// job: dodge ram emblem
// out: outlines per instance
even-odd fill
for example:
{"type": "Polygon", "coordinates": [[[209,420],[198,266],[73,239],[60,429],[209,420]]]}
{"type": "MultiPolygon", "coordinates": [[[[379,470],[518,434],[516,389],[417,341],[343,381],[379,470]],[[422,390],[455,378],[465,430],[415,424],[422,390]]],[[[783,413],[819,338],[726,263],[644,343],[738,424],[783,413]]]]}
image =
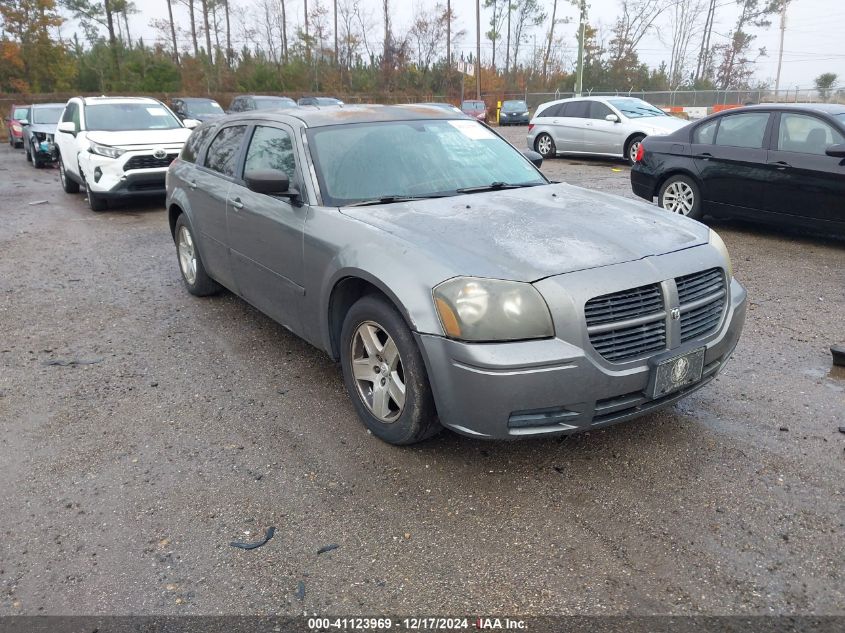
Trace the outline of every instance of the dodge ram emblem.
{"type": "Polygon", "coordinates": [[[672,320],[679,320],[681,315],[680,309],[678,308],[672,308],[670,313],[672,320]]]}

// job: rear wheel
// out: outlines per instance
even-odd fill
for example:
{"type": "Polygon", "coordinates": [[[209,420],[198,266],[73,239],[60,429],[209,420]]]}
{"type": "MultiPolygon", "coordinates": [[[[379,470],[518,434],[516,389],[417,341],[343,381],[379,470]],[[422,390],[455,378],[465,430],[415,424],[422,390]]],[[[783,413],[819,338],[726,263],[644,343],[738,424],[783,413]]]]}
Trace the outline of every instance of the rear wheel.
{"type": "Polygon", "coordinates": [[[697,183],[690,176],[680,175],[675,175],[666,180],[659,190],[658,201],[659,206],[671,212],[696,219],[700,219],[702,215],[701,208],[701,197],[697,183]]]}
{"type": "Polygon", "coordinates": [[[535,149],[544,159],[554,157],[556,153],[556,149],[554,141],[550,135],[546,133],[541,133],[535,141],[535,149]]]}
{"type": "Polygon", "coordinates": [[[341,335],[341,362],[345,384],[359,418],[374,435],[391,444],[404,445],[421,441],[436,434],[441,428],[437,420],[434,401],[422,357],[409,329],[401,316],[393,306],[381,297],[370,295],[360,299],[351,307],[344,320],[341,335]]]}
{"type": "Polygon", "coordinates": [[[66,172],[62,157],[60,155],[59,160],[59,177],[63,190],[67,193],[74,194],[79,192],[79,184],[68,176],[66,172]]]}
{"type": "Polygon", "coordinates": [[[174,231],[174,237],[177,249],[177,256],[182,277],[188,291],[195,296],[207,296],[220,292],[221,286],[208,275],[201,260],[190,224],[183,212],[177,219],[174,231]]]}

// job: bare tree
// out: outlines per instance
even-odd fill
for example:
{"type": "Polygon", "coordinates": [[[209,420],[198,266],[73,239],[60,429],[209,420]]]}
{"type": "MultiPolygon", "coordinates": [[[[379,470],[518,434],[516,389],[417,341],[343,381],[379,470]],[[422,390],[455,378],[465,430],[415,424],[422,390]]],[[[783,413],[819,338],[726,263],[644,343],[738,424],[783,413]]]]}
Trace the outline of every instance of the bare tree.
{"type": "Polygon", "coordinates": [[[618,17],[613,30],[614,36],[610,43],[610,60],[617,62],[625,58],[633,57],[640,42],[651,29],[657,19],[675,0],[621,0],[621,8],[622,14],[618,17]]]}
{"type": "Polygon", "coordinates": [[[178,43],[175,24],[173,16],[172,4],[172,0],[167,0],[168,15],[170,31],[172,41],[174,61],[178,65],[180,64],[178,43]]]}
{"type": "Polygon", "coordinates": [[[519,62],[519,55],[520,45],[526,41],[528,36],[533,28],[542,24],[546,20],[546,15],[539,4],[538,0],[516,0],[513,4],[515,15],[513,38],[513,71],[516,72],[519,62]]]}
{"type": "MultiPolygon", "coordinates": [[[[671,38],[671,51],[668,69],[668,76],[669,86],[674,89],[681,85],[691,77],[686,72],[690,54],[690,47],[696,35],[703,32],[699,25],[709,0],[676,0],[667,12],[668,18],[669,34],[671,38]]],[[[667,44],[661,35],[660,40],[667,44]]]]}
{"type": "MultiPolygon", "coordinates": [[[[546,48],[543,56],[542,67],[542,74],[544,81],[547,76],[547,71],[551,54],[552,47],[554,42],[554,38],[555,28],[557,23],[568,23],[570,19],[566,18],[561,19],[557,18],[557,14],[558,0],[553,0],[553,4],[551,17],[547,38],[546,48]]],[[[578,4],[577,0],[567,0],[571,4],[576,5],[578,4]]]]}
{"type": "Polygon", "coordinates": [[[486,9],[492,9],[491,16],[489,22],[490,29],[485,34],[492,44],[492,59],[491,64],[494,71],[496,70],[496,57],[498,45],[501,39],[503,25],[510,2],[510,0],[484,0],[483,7],[486,9]]]}
{"type": "Polygon", "coordinates": [[[736,0],[740,7],[740,13],[734,28],[729,36],[729,43],[718,46],[717,51],[721,56],[721,60],[716,77],[718,85],[723,89],[734,87],[744,87],[753,75],[753,65],[757,57],[766,56],[765,48],[758,49],[756,58],[749,58],[749,51],[752,43],[756,36],[749,31],[753,28],[764,28],[771,25],[770,16],[780,11],[783,0],[736,0]]]}
{"type": "Polygon", "coordinates": [[[701,79],[709,77],[710,73],[710,66],[712,58],[712,50],[710,44],[711,37],[713,30],[717,5],[717,0],[706,0],[708,3],[706,19],[701,40],[695,73],[693,79],[695,84],[701,79]]]}
{"type": "Polygon", "coordinates": [[[287,63],[288,59],[287,22],[285,0],[279,0],[280,10],[280,25],[282,48],[282,56],[285,63],[287,63]]]}
{"type": "Polygon", "coordinates": [[[417,65],[421,68],[428,69],[433,61],[442,53],[442,47],[446,40],[450,17],[446,8],[438,2],[432,9],[426,10],[418,5],[409,34],[409,38],[415,45],[417,56],[417,65]]]}
{"type": "Polygon", "coordinates": [[[210,63],[213,63],[213,59],[211,43],[211,34],[209,20],[209,13],[208,0],[201,0],[201,4],[204,23],[206,46],[206,53],[210,63]]]}

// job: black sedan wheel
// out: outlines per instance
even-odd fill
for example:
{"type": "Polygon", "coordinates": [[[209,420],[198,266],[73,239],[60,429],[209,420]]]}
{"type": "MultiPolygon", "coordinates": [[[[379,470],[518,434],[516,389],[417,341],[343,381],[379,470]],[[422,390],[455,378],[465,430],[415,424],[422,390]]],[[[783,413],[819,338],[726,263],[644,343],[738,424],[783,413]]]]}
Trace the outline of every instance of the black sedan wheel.
{"type": "Polygon", "coordinates": [[[441,428],[437,420],[433,398],[422,358],[409,329],[396,309],[382,298],[375,296],[364,296],[351,307],[344,320],[341,335],[341,361],[345,383],[359,418],[374,435],[391,444],[404,445],[421,441],[437,433],[441,428]]]}
{"type": "Polygon", "coordinates": [[[556,149],[554,141],[550,135],[546,133],[541,133],[535,141],[535,149],[544,159],[547,158],[554,157],[556,153],[556,149]]]}
{"type": "Polygon", "coordinates": [[[697,219],[701,218],[701,199],[698,186],[692,178],[684,175],[675,175],[666,180],[660,189],[658,199],[659,206],[669,211],[697,219]]]}

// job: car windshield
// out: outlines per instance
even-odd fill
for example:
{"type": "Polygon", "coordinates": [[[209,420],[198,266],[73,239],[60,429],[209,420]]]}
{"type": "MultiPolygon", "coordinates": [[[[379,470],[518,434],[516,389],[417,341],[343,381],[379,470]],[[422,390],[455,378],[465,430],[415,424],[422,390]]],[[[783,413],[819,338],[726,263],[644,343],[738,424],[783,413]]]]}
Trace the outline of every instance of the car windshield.
{"type": "Polygon", "coordinates": [[[670,116],[658,108],[646,102],[639,99],[627,98],[623,99],[609,99],[608,102],[620,111],[626,118],[640,118],[647,117],[670,116]]]}
{"type": "Polygon", "coordinates": [[[204,100],[202,101],[189,101],[185,102],[188,112],[192,114],[204,115],[223,114],[224,112],[221,106],[216,101],[210,100],[204,100]]]}
{"type": "Polygon", "coordinates": [[[358,202],[397,197],[427,197],[455,195],[465,188],[514,185],[527,186],[544,184],[548,182],[523,155],[487,128],[474,120],[461,119],[457,120],[418,120],[340,125],[312,128],[307,132],[325,204],[332,206],[342,206],[358,202]]]}
{"type": "Polygon", "coordinates": [[[64,109],[63,105],[57,107],[33,108],[32,115],[32,123],[39,124],[57,124],[64,109]]]}
{"type": "Polygon", "coordinates": [[[484,110],[485,106],[484,102],[480,101],[464,101],[462,105],[462,110],[484,110]]]}
{"type": "Polygon", "coordinates": [[[28,118],[29,108],[21,107],[23,108],[16,108],[12,118],[16,120],[23,120],[28,118]]]}
{"type": "Polygon", "coordinates": [[[256,109],[261,110],[275,109],[296,107],[297,104],[292,99],[284,98],[262,98],[260,99],[255,99],[256,109]]]}
{"type": "Polygon", "coordinates": [[[839,113],[841,114],[836,114],[835,117],[844,124],[845,124],[845,113],[839,113]]]}
{"type": "Polygon", "coordinates": [[[118,131],[164,129],[173,129],[183,127],[178,119],[164,106],[154,103],[102,103],[104,104],[87,105],[85,109],[86,125],[88,130],[97,131],[118,131]]]}
{"type": "Polygon", "coordinates": [[[529,109],[525,101],[505,101],[502,106],[502,109],[508,111],[525,111],[529,109]]]}

